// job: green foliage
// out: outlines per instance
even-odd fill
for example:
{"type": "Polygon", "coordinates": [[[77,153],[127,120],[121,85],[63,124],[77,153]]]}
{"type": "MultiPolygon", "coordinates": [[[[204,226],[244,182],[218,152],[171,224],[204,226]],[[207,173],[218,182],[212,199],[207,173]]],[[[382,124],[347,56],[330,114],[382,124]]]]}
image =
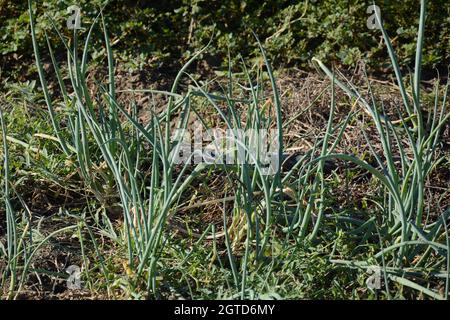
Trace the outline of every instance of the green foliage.
{"type": "MultiPolygon", "coordinates": [[[[103,10],[116,54],[126,60],[139,56],[141,61],[152,62],[185,58],[206,44],[213,37],[214,42],[209,52],[215,59],[210,61],[217,65],[223,63],[230,47],[232,57],[241,54],[245,57],[257,56],[257,46],[252,35],[252,29],[262,40],[275,64],[296,64],[306,68],[313,55],[326,63],[337,62],[352,65],[362,58],[377,71],[389,65],[387,54],[383,47],[379,30],[369,30],[366,25],[369,14],[365,11],[372,2],[360,0],[288,1],[275,0],[269,1],[217,1],[192,0],[144,1],[140,0],[133,2],[117,0],[109,3],[103,10]]],[[[394,40],[393,45],[404,67],[409,65],[413,60],[415,49],[415,33],[418,23],[416,12],[419,8],[419,1],[414,0],[398,1],[378,1],[387,31],[394,40]]],[[[4,0],[0,4],[0,36],[0,55],[30,57],[31,49],[26,3],[4,0]]],[[[424,57],[424,67],[429,69],[436,66],[446,68],[450,50],[450,7],[447,0],[429,1],[424,57]]],[[[50,16],[65,35],[70,35],[70,31],[65,28],[65,22],[68,15],[66,8],[74,3],[68,0],[36,1],[37,33],[39,43],[45,47],[44,29],[50,33],[50,37],[56,40],[57,36],[52,30],[50,16]]],[[[80,0],[76,2],[82,9],[82,22],[85,32],[105,1],[98,0],[92,1],[80,0]]],[[[98,51],[92,56],[99,57],[103,46],[97,41],[93,46],[98,51]]],[[[94,39],[101,39],[101,30],[95,30],[94,39]]]]}

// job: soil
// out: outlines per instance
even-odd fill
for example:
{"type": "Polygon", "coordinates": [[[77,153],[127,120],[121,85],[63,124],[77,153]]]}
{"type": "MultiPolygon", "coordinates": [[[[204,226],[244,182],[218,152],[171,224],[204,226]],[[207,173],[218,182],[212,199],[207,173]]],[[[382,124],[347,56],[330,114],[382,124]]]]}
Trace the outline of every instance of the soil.
{"type": "MultiPolygon", "coordinates": [[[[330,111],[331,92],[328,88],[330,81],[321,76],[293,68],[289,71],[278,75],[278,84],[282,101],[284,121],[292,121],[285,131],[284,143],[288,152],[304,152],[310,149],[317,138],[323,136],[330,111]],[[311,107],[313,100],[324,90],[323,96],[311,107]]],[[[61,208],[73,209],[85,207],[86,194],[64,190],[58,190],[56,186],[46,185],[38,181],[28,181],[24,187],[24,200],[30,208],[34,227],[38,225],[41,233],[47,235],[53,231],[65,226],[76,224],[75,220],[61,219],[58,214],[61,208]]],[[[58,235],[39,251],[31,266],[35,270],[43,269],[58,274],[64,274],[66,268],[71,265],[82,265],[80,243],[71,233],[58,235]]],[[[32,271],[18,299],[101,299],[106,297],[100,293],[94,294],[82,290],[78,291],[68,290],[65,278],[32,271]]],[[[367,173],[359,171],[349,180],[345,177],[353,168],[342,162],[336,172],[346,183],[336,187],[332,195],[341,206],[359,207],[361,200],[374,192],[368,183],[367,173]]],[[[176,73],[169,70],[163,70],[156,72],[141,71],[132,73],[122,70],[119,65],[117,75],[117,91],[129,89],[145,89],[169,90],[176,73]]],[[[438,217],[450,204],[450,193],[448,188],[450,179],[450,168],[447,163],[432,171],[427,181],[426,204],[433,216],[438,217]]],[[[200,208],[179,212],[174,219],[181,226],[188,227],[195,232],[202,233],[206,225],[215,224],[217,233],[223,230],[223,203],[216,203],[200,208]]],[[[219,174],[209,179],[208,188],[203,188],[199,180],[184,194],[184,200],[195,199],[195,202],[205,202],[232,195],[232,183],[219,174]],[[195,195],[195,189],[205,191],[199,196],[195,195]]],[[[341,142],[336,148],[336,152],[356,155],[365,158],[371,151],[360,129],[368,117],[362,112],[356,124],[348,127],[341,142]]],[[[156,112],[160,112],[168,100],[163,96],[137,93],[131,98],[129,93],[118,93],[118,101],[127,106],[131,100],[135,100],[143,122],[148,121],[148,109],[151,102],[156,102],[156,112]]],[[[392,83],[383,81],[375,82],[387,109],[391,111],[402,102],[398,94],[392,90],[392,83]]],[[[336,115],[334,123],[343,121],[352,108],[340,90],[336,90],[336,115]]],[[[450,159],[450,129],[448,123],[444,130],[443,147],[435,156],[450,159]]],[[[353,70],[346,70],[345,74],[355,83],[365,87],[360,67],[353,70]]],[[[366,130],[370,139],[374,141],[375,149],[381,152],[381,146],[374,128],[369,126],[366,130]]],[[[0,208],[0,241],[5,242],[6,223],[4,212],[0,208]]],[[[98,81],[106,78],[106,74],[96,71],[90,73],[88,80],[93,89],[94,79],[98,81]]],[[[213,70],[203,63],[200,72],[205,79],[213,75],[213,70]]],[[[185,90],[190,82],[183,82],[180,86],[180,90],[185,90]]],[[[0,269],[5,268],[4,264],[0,261],[0,269]]]]}

